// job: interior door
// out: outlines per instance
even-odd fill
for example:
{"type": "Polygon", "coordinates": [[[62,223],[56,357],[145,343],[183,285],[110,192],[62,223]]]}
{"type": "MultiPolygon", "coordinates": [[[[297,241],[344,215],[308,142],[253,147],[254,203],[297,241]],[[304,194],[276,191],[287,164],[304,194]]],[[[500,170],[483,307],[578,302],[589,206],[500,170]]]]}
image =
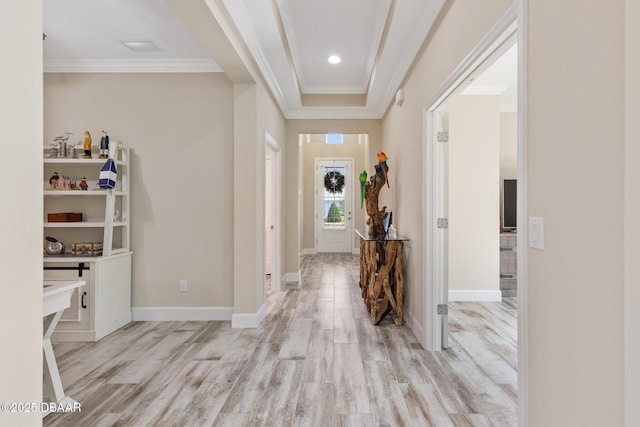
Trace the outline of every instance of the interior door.
{"type": "Polygon", "coordinates": [[[272,259],[274,233],[273,210],[273,172],[272,159],[268,157],[265,164],[265,242],[265,271],[267,275],[271,275],[272,271],[271,265],[272,259]]]}
{"type": "Polygon", "coordinates": [[[352,212],[352,160],[316,160],[316,213],[315,217],[316,229],[316,252],[352,252],[353,241],[352,212]]]}
{"type": "Polygon", "coordinates": [[[434,147],[435,211],[436,224],[434,233],[436,250],[434,255],[435,281],[438,306],[437,310],[441,333],[440,340],[442,349],[448,348],[448,337],[449,333],[448,322],[448,257],[449,200],[448,193],[449,187],[448,183],[449,171],[449,152],[448,113],[444,111],[435,111],[435,118],[436,142],[434,147]]]}

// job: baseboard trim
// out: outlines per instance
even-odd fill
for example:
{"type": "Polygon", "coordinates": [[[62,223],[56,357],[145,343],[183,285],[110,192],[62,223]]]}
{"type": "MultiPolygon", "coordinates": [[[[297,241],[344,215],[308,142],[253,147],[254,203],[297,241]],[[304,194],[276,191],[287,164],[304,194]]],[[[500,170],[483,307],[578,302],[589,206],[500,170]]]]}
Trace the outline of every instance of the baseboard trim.
{"type": "Polygon", "coordinates": [[[359,247],[357,248],[353,248],[352,250],[352,254],[355,255],[360,255],[360,249],[359,247]]]}
{"type": "Polygon", "coordinates": [[[299,282],[300,280],[300,272],[289,272],[284,275],[281,283],[284,284],[290,282],[299,282]]]}
{"type": "Polygon", "coordinates": [[[206,321],[231,320],[233,312],[233,307],[132,307],[132,321],[206,321]]]}
{"type": "Polygon", "coordinates": [[[317,250],[314,248],[304,248],[302,253],[304,254],[302,255],[315,255],[317,254],[317,250]]]}
{"type": "Polygon", "coordinates": [[[266,306],[267,305],[263,304],[257,313],[234,313],[231,318],[232,328],[258,328],[263,323],[266,313],[266,306]]]}
{"type": "Polygon", "coordinates": [[[489,302],[498,302],[502,300],[502,295],[500,290],[449,290],[448,295],[450,301],[466,301],[489,302]]]}
{"type": "Polygon", "coordinates": [[[403,313],[406,323],[409,327],[415,336],[423,347],[426,348],[425,343],[425,339],[424,330],[420,322],[417,322],[415,318],[411,314],[411,313],[406,311],[403,313]]]}

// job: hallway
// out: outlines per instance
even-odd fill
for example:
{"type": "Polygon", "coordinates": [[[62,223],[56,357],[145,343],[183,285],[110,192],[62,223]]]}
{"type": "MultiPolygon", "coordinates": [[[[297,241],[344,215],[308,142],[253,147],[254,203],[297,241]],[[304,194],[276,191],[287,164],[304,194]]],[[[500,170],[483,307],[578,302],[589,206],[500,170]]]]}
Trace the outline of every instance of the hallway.
{"type": "Polygon", "coordinates": [[[229,322],[134,322],[95,343],[61,343],[54,346],[66,391],[82,404],[82,413],[49,415],[44,421],[44,426],[170,426],[331,426],[516,426],[517,398],[516,299],[508,298],[501,303],[450,303],[450,349],[437,353],[424,351],[408,326],[396,327],[389,315],[377,326],[371,326],[358,286],[358,258],[352,255],[320,254],[302,257],[302,282],[287,284],[282,292],[268,294],[268,314],[262,329],[232,329],[229,322]]]}

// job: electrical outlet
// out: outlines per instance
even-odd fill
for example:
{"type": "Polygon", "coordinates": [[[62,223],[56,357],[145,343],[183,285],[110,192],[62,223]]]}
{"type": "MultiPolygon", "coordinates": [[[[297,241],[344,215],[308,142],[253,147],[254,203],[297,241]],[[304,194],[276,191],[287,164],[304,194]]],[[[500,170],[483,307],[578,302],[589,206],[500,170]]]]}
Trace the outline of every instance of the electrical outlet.
{"type": "Polygon", "coordinates": [[[188,288],[187,284],[187,280],[185,279],[181,279],[179,282],[179,290],[182,292],[187,292],[188,288]]]}

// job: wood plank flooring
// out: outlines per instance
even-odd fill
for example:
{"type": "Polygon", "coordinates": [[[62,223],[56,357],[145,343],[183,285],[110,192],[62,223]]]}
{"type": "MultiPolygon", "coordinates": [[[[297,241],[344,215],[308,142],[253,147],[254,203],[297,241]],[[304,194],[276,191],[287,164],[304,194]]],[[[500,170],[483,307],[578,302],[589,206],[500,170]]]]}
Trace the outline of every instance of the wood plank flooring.
{"type": "Polygon", "coordinates": [[[134,322],[95,343],[61,343],[54,346],[65,390],[82,405],[80,413],[53,413],[44,419],[44,426],[428,426],[517,426],[517,396],[516,299],[507,297],[502,303],[450,303],[450,349],[442,352],[426,352],[407,326],[397,327],[388,315],[377,327],[371,325],[358,285],[358,258],[350,255],[323,254],[302,257],[302,282],[287,284],[282,292],[269,292],[267,316],[261,329],[232,329],[229,322],[134,322]]]}

